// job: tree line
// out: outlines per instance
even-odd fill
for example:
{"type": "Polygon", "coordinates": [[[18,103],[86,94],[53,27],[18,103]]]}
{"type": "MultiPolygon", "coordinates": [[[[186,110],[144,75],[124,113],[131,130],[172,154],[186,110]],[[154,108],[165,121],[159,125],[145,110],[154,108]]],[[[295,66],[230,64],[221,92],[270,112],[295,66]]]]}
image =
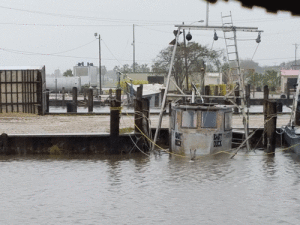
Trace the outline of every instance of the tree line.
{"type": "MultiPolygon", "coordinates": [[[[219,51],[213,50],[208,47],[195,42],[188,42],[186,48],[183,43],[179,43],[176,53],[171,73],[175,81],[179,87],[182,87],[187,76],[193,81],[195,74],[199,74],[201,71],[222,73],[222,82],[227,85],[230,81],[230,65],[223,50],[219,51]]],[[[257,63],[250,59],[243,60],[240,60],[240,64],[241,70],[244,74],[246,84],[249,84],[253,87],[262,87],[265,85],[276,88],[280,86],[280,76],[279,72],[281,67],[287,69],[291,67],[293,63],[283,63],[278,66],[266,66],[262,67],[257,63]]],[[[155,74],[164,75],[168,75],[173,50],[173,46],[168,46],[160,51],[156,58],[153,60],[153,64],[150,66],[147,64],[140,64],[136,63],[131,65],[127,64],[120,66],[115,66],[113,70],[116,72],[129,73],[135,72],[138,73],[151,72],[155,74]]],[[[72,70],[66,70],[63,75],[66,76],[72,76],[72,70]]]]}

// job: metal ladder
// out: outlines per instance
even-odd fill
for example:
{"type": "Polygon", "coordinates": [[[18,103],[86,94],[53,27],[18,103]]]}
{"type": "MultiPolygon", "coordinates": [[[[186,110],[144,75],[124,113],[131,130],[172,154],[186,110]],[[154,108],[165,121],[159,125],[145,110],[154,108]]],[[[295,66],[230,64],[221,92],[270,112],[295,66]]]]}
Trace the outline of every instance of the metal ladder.
{"type": "Polygon", "coordinates": [[[221,14],[223,31],[226,48],[228,61],[229,63],[231,78],[231,83],[233,83],[240,82],[239,77],[240,79],[240,71],[241,73],[237,46],[236,37],[236,32],[233,25],[232,16],[230,11],[230,14],[225,16],[222,15],[222,12],[221,14]],[[228,30],[224,29],[226,28],[230,28],[228,30]]]}
{"type": "Polygon", "coordinates": [[[236,30],[233,24],[231,12],[231,10],[229,15],[223,16],[221,12],[222,24],[222,25],[224,36],[227,53],[227,57],[228,59],[231,76],[231,83],[238,83],[241,99],[241,111],[244,118],[244,127],[245,135],[247,150],[250,150],[250,145],[248,139],[248,131],[247,127],[246,122],[245,122],[247,118],[245,110],[245,103],[243,87],[244,87],[244,81],[243,77],[241,73],[240,64],[238,53],[236,35],[236,30]]]}

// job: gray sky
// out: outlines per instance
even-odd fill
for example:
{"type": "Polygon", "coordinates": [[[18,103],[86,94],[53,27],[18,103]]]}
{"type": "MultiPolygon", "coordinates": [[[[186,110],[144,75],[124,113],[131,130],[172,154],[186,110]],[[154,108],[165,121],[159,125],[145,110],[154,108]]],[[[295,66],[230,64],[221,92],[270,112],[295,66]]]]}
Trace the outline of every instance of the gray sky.
{"type": "MultiPolygon", "coordinates": [[[[200,20],[206,20],[206,2],[199,0],[69,0],[2,0],[0,4],[1,25],[0,40],[0,50],[1,58],[0,65],[13,66],[46,65],[46,73],[53,73],[54,69],[59,69],[63,72],[68,69],[72,69],[78,62],[91,62],[98,66],[99,44],[93,33],[101,33],[101,46],[102,64],[110,71],[115,65],[132,64],[133,60],[133,24],[135,24],[136,58],[137,63],[151,65],[152,61],[163,48],[167,47],[169,42],[174,38],[173,32],[175,24],[190,24],[200,20]]],[[[221,14],[228,15],[231,10],[234,26],[258,27],[262,31],[262,42],[258,46],[254,39],[257,37],[257,33],[237,33],[239,54],[241,59],[252,59],[261,65],[277,65],[282,62],[294,60],[295,56],[295,43],[300,44],[300,21],[299,17],[293,17],[289,12],[280,12],[276,14],[267,13],[264,9],[257,8],[251,9],[242,8],[239,2],[233,1],[228,3],[222,2],[209,6],[209,25],[221,25],[221,14]]],[[[193,40],[216,50],[225,49],[224,39],[220,38],[217,42],[213,42],[213,31],[192,31],[193,40]]],[[[223,37],[223,33],[218,32],[218,37],[223,37]]]]}

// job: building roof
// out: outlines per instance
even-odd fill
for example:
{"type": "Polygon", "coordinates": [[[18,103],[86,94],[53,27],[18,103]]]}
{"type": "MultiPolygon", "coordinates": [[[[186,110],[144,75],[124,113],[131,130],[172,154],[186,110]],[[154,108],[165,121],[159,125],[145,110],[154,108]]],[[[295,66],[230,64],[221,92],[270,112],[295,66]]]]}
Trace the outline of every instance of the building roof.
{"type": "Polygon", "coordinates": [[[42,70],[44,66],[0,66],[0,70],[42,70]]]}
{"type": "Polygon", "coordinates": [[[280,70],[281,74],[281,76],[298,76],[300,71],[300,70],[280,70]]]}

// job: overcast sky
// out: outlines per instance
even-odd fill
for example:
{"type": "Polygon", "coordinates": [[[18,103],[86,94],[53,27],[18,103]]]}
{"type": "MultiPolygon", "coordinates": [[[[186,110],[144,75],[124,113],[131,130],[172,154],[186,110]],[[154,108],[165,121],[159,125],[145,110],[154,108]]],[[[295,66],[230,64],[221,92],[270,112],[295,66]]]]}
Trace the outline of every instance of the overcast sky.
{"type": "MultiPolygon", "coordinates": [[[[110,71],[115,65],[132,64],[133,60],[133,24],[135,24],[136,63],[150,65],[161,50],[167,47],[169,42],[174,38],[173,32],[175,24],[202,24],[195,21],[206,20],[206,2],[198,0],[65,0],[2,0],[0,4],[1,25],[0,40],[0,50],[1,58],[0,65],[13,66],[46,65],[46,73],[53,73],[54,69],[59,69],[63,72],[68,69],[72,69],[78,62],[90,62],[97,66],[99,62],[99,41],[94,37],[94,33],[101,34],[101,46],[102,64],[110,71]]],[[[258,45],[255,41],[257,33],[237,32],[239,55],[241,59],[252,59],[261,65],[277,65],[282,62],[295,60],[295,44],[300,44],[299,38],[300,34],[300,17],[294,17],[288,12],[280,12],[276,14],[267,13],[264,9],[256,8],[250,9],[242,8],[239,2],[233,1],[228,3],[220,2],[209,6],[209,16],[208,25],[222,25],[221,14],[226,15],[232,14],[234,26],[257,27],[262,31],[262,42],[258,45]]],[[[213,42],[213,31],[192,31],[193,40],[216,50],[226,49],[224,39],[220,38],[217,42],[213,42]]],[[[223,38],[223,34],[219,31],[218,36],[223,38]]]]}

